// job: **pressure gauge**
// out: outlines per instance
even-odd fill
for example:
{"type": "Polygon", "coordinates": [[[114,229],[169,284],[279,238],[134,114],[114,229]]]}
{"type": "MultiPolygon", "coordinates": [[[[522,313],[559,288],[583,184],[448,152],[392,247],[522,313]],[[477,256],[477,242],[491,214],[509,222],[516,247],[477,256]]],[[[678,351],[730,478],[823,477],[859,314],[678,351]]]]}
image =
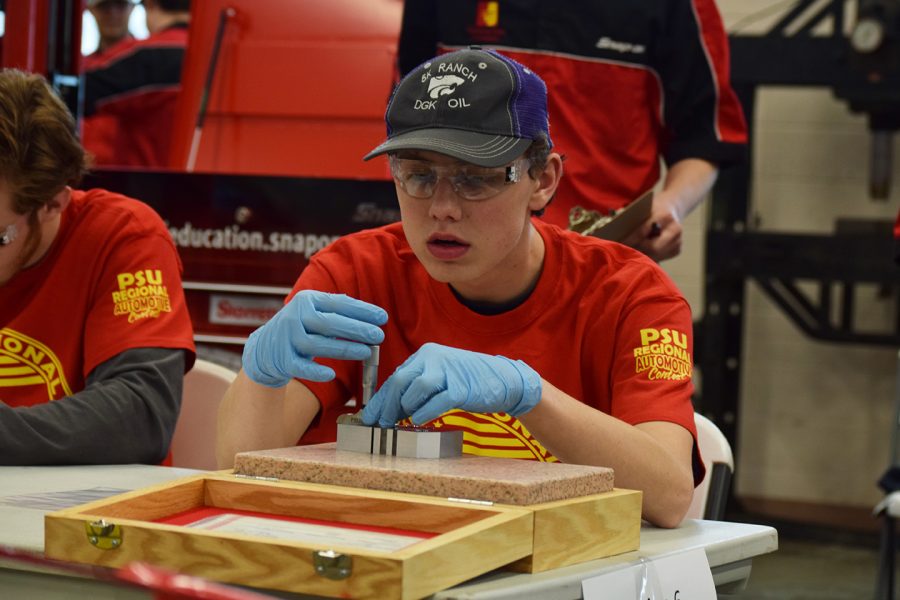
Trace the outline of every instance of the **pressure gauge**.
{"type": "Polygon", "coordinates": [[[850,40],[852,46],[857,52],[864,53],[870,53],[875,51],[882,45],[885,35],[884,25],[882,21],[870,17],[860,19],[856,24],[853,29],[850,40]]]}

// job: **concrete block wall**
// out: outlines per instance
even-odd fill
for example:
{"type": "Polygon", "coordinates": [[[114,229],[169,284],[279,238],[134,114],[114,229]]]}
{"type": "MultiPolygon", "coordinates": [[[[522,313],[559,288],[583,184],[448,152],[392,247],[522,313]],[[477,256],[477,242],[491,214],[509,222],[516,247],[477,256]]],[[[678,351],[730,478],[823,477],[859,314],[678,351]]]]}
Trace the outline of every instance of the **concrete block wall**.
{"type": "MultiPolygon", "coordinates": [[[[898,349],[859,345],[839,345],[814,341],[798,330],[753,282],[747,283],[737,465],[735,492],[738,498],[792,503],[870,509],[882,496],[875,482],[888,465],[898,349]]],[[[804,233],[828,233],[838,217],[895,218],[900,204],[900,146],[895,151],[892,192],[886,202],[868,198],[869,136],[864,116],[854,114],[827,88],[759,87],[754,121],[755,129],[751,226],[762,230],[804,233]]],[[[702,314],[704,241],[707,212],[702,206],[685,221],[685,246],[682,256],[663,265],[690,300],[696,315],[702,314]]],[[[743,35],[765,30],[777,17],[780,1],[717,0],[728,30],[739,27],[743,35]]],[[[856,299],[860,323],[877,331],[890,326],[898,299],[892,295],[885,299],[874,287],[862,289],[856,299]]]]}

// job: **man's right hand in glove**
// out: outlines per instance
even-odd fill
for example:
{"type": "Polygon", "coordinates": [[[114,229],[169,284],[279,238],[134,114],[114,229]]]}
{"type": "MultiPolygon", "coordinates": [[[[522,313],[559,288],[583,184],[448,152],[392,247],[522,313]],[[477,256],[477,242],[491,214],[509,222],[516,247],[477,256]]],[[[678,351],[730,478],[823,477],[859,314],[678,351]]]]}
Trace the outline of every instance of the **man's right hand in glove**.
{"type": "Polygon", "coordinates": [[[370,356],[369,345],[380,344],[385,338],[380,326],[387,322],[388,315],[382,308],[344,295],[332,294],[311,290],[301,290],[265,324],[250,335],[243,352],[243,370],[252,381],[268,387],[282,387],[294,378],[328,382],[336,376],[332,368],[313,362],[315,357],[355,360],[364,360],[370,356]]]}

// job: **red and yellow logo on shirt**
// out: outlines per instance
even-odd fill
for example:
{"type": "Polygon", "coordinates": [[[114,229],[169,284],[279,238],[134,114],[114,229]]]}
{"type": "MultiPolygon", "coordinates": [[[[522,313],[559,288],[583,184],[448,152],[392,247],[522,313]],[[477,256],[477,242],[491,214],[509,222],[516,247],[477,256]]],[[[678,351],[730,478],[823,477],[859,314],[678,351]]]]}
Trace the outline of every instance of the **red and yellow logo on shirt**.
{"type": "MultiPolygon", "coordinates": [[[[0,389],[38,385],[46,387],[48,401],[69,396],[72,392],[66,380],[61,362],[48,347],[36,340],[9,328],[1,328],[0,333],[0,389]]],[[[0,400],[4,396],[0,391],[0,400]]]]}
{"type": "Polygon", "coordinates": [[[117,275],[118,290],[111,293],[114,305],[114,315],[128,315],[128,322],[132,323],[145,318],[158,318],[162,312],[171,312],[172,308],[166,287],[163,282],[161,270],[157,269],[145,269],[130,273],[121,273],[117,275]]]}
{"type": "Polygon", "coordinates": [[[499,20],[499,1],[481,1],[477,3],[476,24],[477,27],[497,27],[499,20]]]}
{"type": "Polygon", "coordinates": [[[500,3],[495,0],[477,2],[474,17],[474,21],[466,27],[466,31],[473,43],[498,43],[504,38],[505,34],[504,28],[500,26],[500,3]]]}
{"type": "Polygon", "coordinates": [[[693,360],[687,349],[688,345],[687,334],[668,328],[659,329],[651,328],[640,329],[641,345],[633,350],[635,361],[635,373],[647,372],[648,380],[681,380],[691,377],[693,360]]]}

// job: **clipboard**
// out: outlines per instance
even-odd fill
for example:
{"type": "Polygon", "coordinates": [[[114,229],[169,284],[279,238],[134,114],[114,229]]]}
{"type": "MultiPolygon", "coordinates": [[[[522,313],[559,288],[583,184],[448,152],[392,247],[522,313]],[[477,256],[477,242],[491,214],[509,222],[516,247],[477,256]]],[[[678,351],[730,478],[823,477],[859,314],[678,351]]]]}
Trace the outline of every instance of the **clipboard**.
{"type": "Polygon", "coordinates": [[[625,207],[606,216],[601,215],[598,211],[588,211],[580,207],[574,207],[570,213],[570,222],[569,229],[587,235],[611,241],[621,241],[650,217],[651,213],[653,193],[652,188],[625,207]]]}

